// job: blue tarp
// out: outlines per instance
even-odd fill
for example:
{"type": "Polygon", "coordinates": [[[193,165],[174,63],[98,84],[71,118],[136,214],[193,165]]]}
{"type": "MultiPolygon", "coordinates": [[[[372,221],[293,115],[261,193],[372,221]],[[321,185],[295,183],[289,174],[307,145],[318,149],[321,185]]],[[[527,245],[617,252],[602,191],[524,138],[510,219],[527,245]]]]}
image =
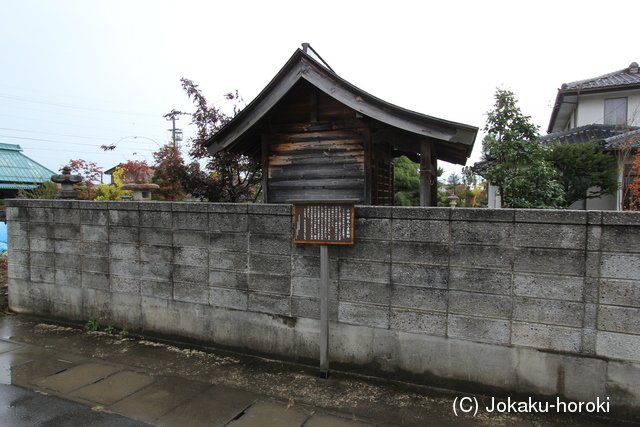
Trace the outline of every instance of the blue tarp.
{"type": "Polygon", "coordinates": [[[7,224],[4,222],[0,222],[0,252],[6,251],[7,247],[7,224]]]}

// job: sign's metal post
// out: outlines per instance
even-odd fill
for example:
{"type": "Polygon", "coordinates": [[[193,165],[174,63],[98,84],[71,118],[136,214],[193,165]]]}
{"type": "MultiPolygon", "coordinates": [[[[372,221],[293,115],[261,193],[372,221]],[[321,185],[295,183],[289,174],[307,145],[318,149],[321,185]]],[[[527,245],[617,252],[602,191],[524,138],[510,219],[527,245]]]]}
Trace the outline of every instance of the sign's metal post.
{"type": "Polygon", "coordinates": [[[320,298],[321,302],[320,307],[321,328],[320,335],[320,377],[326,380],[329,376],[329,359],[328,355],[329,339],[329,315],[328,311],[329,289],[329,268],[328,245],[322,244],[320,247],[320,264],[321,286],[321,293],[320,298]]]}
{"type": "Polygon", "coordinates": [[[329,267],[328,244],[345,244],[350,245],[354,243],[354,204],[357,200],[288,200],[287,203],[293,203],[293,243],[320,244],[320,377],[324,379],[329,378],[329,267]]]}

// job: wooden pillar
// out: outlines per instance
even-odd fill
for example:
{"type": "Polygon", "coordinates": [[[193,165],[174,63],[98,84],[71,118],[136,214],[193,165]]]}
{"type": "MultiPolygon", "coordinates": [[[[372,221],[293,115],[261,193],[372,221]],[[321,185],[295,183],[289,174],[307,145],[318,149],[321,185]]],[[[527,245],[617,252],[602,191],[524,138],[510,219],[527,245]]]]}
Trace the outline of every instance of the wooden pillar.
{"type": "Polygon", "coordinates": [[[420,143],[420,206],[432,206],[432,193],[431,176],[432,178],[431,142],[427,140],[422,140],[420,143]]]}
{"type": "Polygon", "coordinates": [[[262,146],[262,188],[263,202],[268,204],[268,187],[269,165],[269,160],[268,139],[267,135],[263,133],[261,142],[262,146]]]}
{"type": "Polygon", "coordinates": [[[431,144],[431,172],[432,170],[431,179],[431,206],[438,206],[438,182],[437,177],[438,165],[437,167],[438,161],[437,155],[434,144],[431,144]]]}

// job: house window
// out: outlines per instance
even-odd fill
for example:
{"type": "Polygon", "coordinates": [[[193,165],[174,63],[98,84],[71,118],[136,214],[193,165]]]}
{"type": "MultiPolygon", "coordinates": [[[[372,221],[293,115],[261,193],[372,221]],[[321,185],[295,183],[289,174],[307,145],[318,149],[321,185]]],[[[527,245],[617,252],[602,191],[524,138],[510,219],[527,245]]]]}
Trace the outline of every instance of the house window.
{"type": "Polygon", "coordinates": [[[604,124],[611,125],[625,125],[627,122],[627,97],[623,98],[619,98],[605,99],[604,104],[604,124]]]}

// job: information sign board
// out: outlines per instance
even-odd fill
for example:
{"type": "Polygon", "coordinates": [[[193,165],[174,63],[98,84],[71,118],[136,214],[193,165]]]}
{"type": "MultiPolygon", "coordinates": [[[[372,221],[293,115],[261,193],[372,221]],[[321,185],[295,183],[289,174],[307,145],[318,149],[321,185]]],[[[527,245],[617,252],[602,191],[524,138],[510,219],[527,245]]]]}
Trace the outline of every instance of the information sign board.
{"type": "Polygon", "coordinates": [[[306,201],[304,202],[294,202],[293,211],[294,215],[293,222],[294,229],[293,231],[295,243],[335,244],[354,244],[354,202],[327,201],[306,201]]]}

